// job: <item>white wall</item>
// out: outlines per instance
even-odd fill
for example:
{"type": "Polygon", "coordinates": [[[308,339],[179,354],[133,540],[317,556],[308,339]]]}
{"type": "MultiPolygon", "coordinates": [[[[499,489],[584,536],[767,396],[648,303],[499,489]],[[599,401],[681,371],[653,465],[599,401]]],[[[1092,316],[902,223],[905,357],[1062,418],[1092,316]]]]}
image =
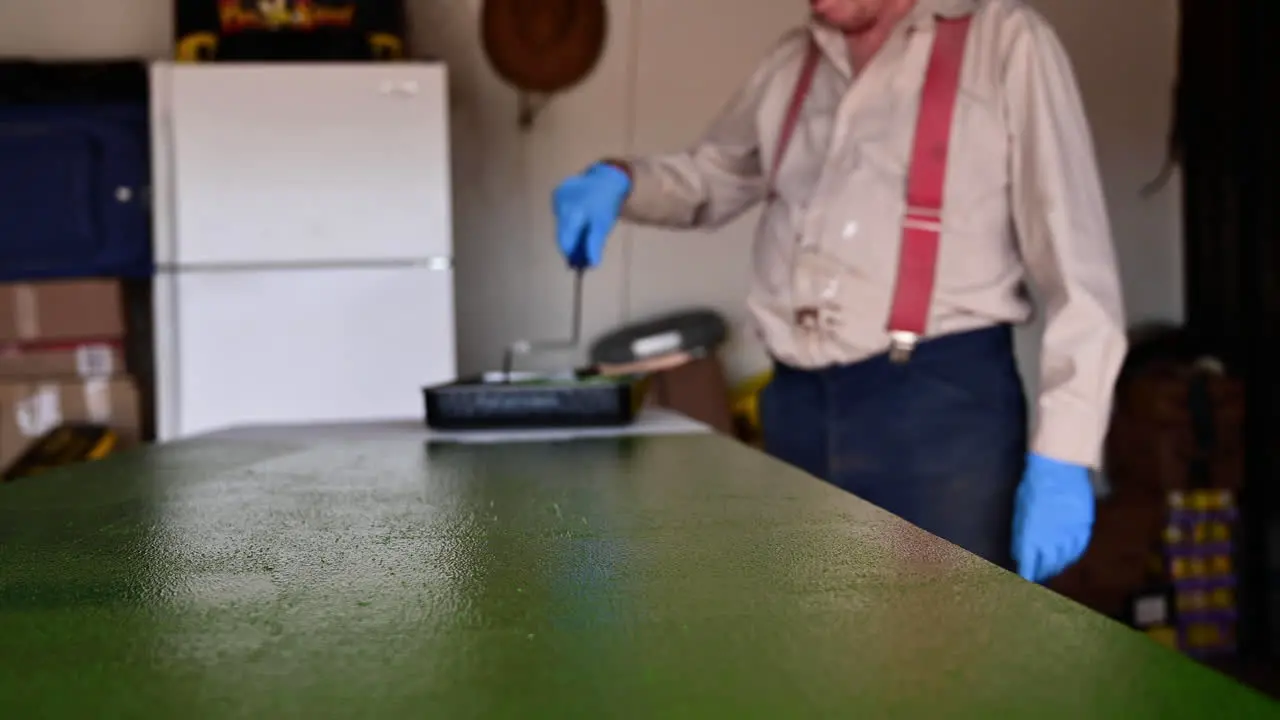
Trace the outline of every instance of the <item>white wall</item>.
{"type": "MultiPolygon", "coordinates": [[[[487,68],[478,37],[479,0],[409,0],[415,51],[444,57],[452,67],[460,365],[464,371],[492,368],[507,342],[519,338],[557,337],[566,333],[571,282],[554,248],[549,196],[555,182],[601,155],[681,147],[693,139],[780,31],[806,12],[803,0],[609,0],[611,35],[603,63],[583,85],[553,102],[528,134],[517,130],[515,96],[487,68]]],[[[1094,129],[1121,261],[1132,320],[1182,318],[1178,183],[1145,200],[1138,192],[1162,164],[1175,62],[1176,3],[1160,0],[1030,0],[1055,23],[1073,57],[1094,129]]],[[[741,328],[753,216],[713,234],[676,234],[628,227],[613,238],[607,260],[587,281],[586,330],[591,337],[623,321],[693,304],[718,306],[741,328]]],[[[170,0],[3,0],[0,4],[0,54],[47,57],[166,56],[170,46],[170,0]]],[[[765,360],[746,332],[739,332],[727,356],[735,376],[762,368],[765,360]]],[[[1029,343],[1023,360],[1035,360],[1029,343]]]]}

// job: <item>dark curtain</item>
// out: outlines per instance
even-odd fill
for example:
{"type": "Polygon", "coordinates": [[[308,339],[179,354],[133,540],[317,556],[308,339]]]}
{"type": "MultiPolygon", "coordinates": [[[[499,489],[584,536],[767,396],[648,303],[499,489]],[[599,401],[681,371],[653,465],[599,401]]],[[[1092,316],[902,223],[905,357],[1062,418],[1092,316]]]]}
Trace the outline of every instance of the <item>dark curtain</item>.
{"type": "Polygon", "coordinates": [[[1189,330],[1219,350],[1243,377],[1248,390],[1246,486],[1241,499],[1243,513],[1240,596],[1242,649],[1247,655],[1280,657],[1280,554],[1271,538],[1280,535],[1280,495],[1275,488],[1280,472],[1280,312],[1280,253],[1276,247],[1280,201],[1277,95],[1280,46],[1276,0],[1181,0],[1182,19],[1179,80],[1173,150],[1183,169],[1186,308],[1189,330]]]}

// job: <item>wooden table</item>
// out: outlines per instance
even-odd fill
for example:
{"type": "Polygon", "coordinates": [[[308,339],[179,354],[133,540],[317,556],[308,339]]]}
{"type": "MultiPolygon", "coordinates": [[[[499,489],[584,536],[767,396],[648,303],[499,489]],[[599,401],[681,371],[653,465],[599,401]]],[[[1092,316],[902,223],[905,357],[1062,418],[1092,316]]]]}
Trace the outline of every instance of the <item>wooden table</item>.
{"type": "Polygon", "coordinates": [[[430,445],[412,434],[315,437],[242,433],[146,449],[0,488],[0,709],[10,718],[569,718],[1071,718],[1277,718],[1279,706],[1113,622],[984,562],[846,494],[727,439],[704,434],[487,445],[430,445]]]}

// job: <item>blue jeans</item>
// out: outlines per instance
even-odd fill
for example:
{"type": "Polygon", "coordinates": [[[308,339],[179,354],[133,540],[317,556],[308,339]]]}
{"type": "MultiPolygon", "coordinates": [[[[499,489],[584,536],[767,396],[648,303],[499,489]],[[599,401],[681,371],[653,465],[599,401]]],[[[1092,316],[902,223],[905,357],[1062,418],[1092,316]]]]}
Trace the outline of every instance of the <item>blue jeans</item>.
{"type": "Polygon", "coordinates": [[[906,364],[893,364],[883,355],[850,365],[808,371],[776,363],[774,377],[758,399],[767,453],[849,492],[1002,567],[1011,568],[1010,539],[1014,496],[1024,468],[1027,441],[1025,397],[1016,365],[1011,328],[1000,326],[922,341],[906,364]]]}

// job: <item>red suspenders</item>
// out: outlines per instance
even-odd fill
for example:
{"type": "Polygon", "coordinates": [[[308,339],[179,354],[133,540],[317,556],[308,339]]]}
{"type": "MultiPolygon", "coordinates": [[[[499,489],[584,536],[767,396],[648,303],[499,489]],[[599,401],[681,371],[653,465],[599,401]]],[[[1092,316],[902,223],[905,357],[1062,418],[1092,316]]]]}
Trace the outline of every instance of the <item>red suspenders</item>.
{"type": "MultiPolygon", "coordinates": [[[[908,171],[899,265],[887,327],[891,342],[890,358],[896,362],[905,362],[926,330],[935,277],[942,223],[942,212],[952,121],[970,22],[970,17],[953,19],[937,18],[935,37],[922,91],[910,165],[908,171]]],[[[784,121],[769,176],[769,190],[771,198],[777,172],[797,124],[801,108],[810,88],[820,52],[812,38],[784,121]]]]}
{"type": "Polygon", "coordinates": [[[815,40],[810,37],[798,79],[790,99],[788,109],[782,126],[769,173],[767,188],[770,200],[774,198],[776,176],[796,128],[804,102],[808,95],[820,56],[820,50],[815,40]]]}
{"type": "Polygon", "coordinates": [[[938,19],[933,47],[923,86],[908,177],[898,273],[887,329],[891,339],[890,358],[897,363],[907,360],[919,339],[926,331],[933,290],[942,224],[942,211],[953,113],[956,102],[970,19],[965,17],[952,20],[938,19]]]}

